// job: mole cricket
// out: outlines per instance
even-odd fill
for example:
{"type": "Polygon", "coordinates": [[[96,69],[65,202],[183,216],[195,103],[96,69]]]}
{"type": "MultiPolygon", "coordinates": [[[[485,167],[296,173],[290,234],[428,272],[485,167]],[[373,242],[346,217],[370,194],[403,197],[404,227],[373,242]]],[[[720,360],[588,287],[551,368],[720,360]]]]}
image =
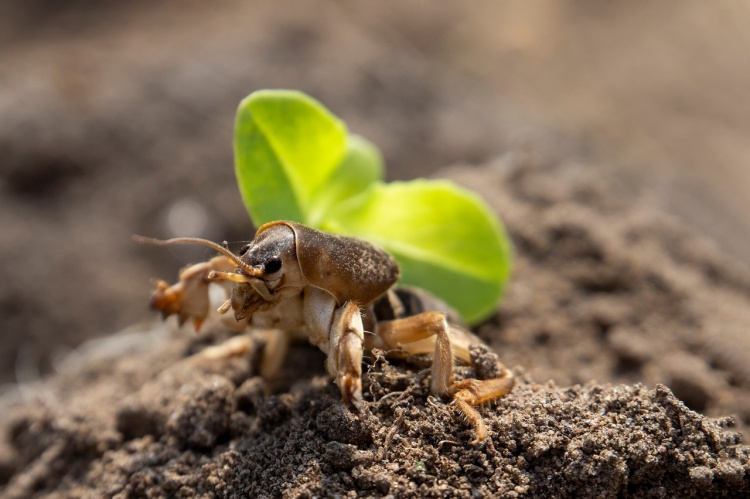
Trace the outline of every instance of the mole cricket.
{"type": "Polygon", "coordinates": [[[233,310],[235,322],[227,319],[223,323],[234,329],[259,328],[268,330],[272,335],[263,352],[261,375],[270,379],[283,363],[291,336],[283,332],[304,331],[310,342],[327,354],[326,370],[338,386],[344,403],[352,410],[362,410],[362,362],[364,350],[381,349],[392,357],[432,353],[431,392],[440,397],[450,396],[458,409],[474,427],[476,438],[471,443],[476,444],[487,438],[487,429],[476,406],[508,394],[514,385],[514,375],[495,356],[497,377],[484,380],[474,379],[454,380],[454,360],[473,364],[470,347],[484,343],[461,325],[457,315],[438,299],[419,289],[395,286],[401,272],[396,261],[381,248],[359,239],[323,232],[290,221],[274,221],[261,226],[252,241],[235,254],[225,247],[205,239],[179,238],[164,240],[133,236],[134,240],[150,245],[197,244],[212,248],[222,255],[183,269],[174,286],[157,279],[150,305],[166,317],[175,314],[181,323],[192,319],[197,330],[210,312],[208,285],[213,282],[224,285],[229,297],[217,310],[220,315],[233,310]]]}

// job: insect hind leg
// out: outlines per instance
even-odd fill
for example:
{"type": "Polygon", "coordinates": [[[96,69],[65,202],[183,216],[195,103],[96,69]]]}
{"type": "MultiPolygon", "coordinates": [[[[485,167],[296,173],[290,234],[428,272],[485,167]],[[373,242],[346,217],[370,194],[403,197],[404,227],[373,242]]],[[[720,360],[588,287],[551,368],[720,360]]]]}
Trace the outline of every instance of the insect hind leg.
{"type": "Polygon", "coordinates": [[[474,406],[494,400],[505,395],[511,391],[515,383],[512,372],[500,364],[501,368],[499,377],[486,380],[466,379],[452,385],[451,388],[456,406],[474,427],[477,438],[470,443],[475,446],[487,437],[487,429],[482,417],[474,406]]]}
{"type": "Polygon", "coordinates": [[[488,351],[496,365],[491,379],[482,380],[471,378],[454,383],[453,357],[473,365],[477,371],[480,367],[472,354],[472,347],[479,342],[477,338],[460,328],[448,324],[445,314],[438,312],[425,312],[410,317],[386,321],[378,323],[378,334],[368,340],[368,348],[397,349],[409,354],[433,353],[431,391],[438,395],[452,395],[457,408],[474,427],[477,438],[470,443],[475,445],[487,438],[487,431],[485,423],[475,406],[499,398],[511,391],[515,382],[512,372],[504,366],[493,352],[488,351]]]}
{"type": "Polygon", "coordinates": [[[374,337],[367,337],[370,342],[367,348],[380,348],[385,350],[398,349],[408,354],[433,353],[431,391],[440,396],[449,395],[454,373],[453,364],[454,349],[448,332],[450,328],[444,313],[438,312],[424,312],[419,314],[405,318],[379,322],[377,332],[374,337]]]}

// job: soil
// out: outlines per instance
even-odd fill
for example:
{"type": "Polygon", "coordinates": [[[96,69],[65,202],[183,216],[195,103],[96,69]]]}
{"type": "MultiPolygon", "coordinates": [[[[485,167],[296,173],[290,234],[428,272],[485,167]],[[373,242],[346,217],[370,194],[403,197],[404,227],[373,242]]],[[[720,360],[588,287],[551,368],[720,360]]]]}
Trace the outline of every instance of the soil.
{"type": "MultiPolygon", "coordinates": [[[[589,153],[588,144],[551,131],[544,118],[519,109],[520,93],[499,93],[458,64],[456,45],[434,37],[458,18],[476,30],[476,55],[493,30],[481,30],[481,15],[457,6],[418,16],[400,9],[348,8],[328,2],[282,7],[232,5],[208,11],[197,3],[178,10],[136,3],[94,8],[75,2],[63,7],[41,2],[7,2],[0,20],[1,59],[0,213],[3,286],[0,290],[0,380],[7,382],[0,391],[0,497],[328,496],[734,496],[750,494],[750,449],[744,443],[750,423],[750,271],[726,250],[748,247],[740,236],[746,220],[705,216],[731,213],[683,189],[668,203],[653,202],[664,194],[652,177],[589,153]],[[191,235],[241,242],[253,233],[233,181],[231,135],[234,106],[251,89],[276,86],[302,88],[325,102],[355,130],[383,147],[392,179],[425,175],[450,179],[479,192],[502,218],[516,249],[514,275],[498,312],[474,330],[518,376],[512,393],[481,410],[491,434],[487,442],[471,447],[472,431],[448,402],[430,396],[428,360],[391,361],[376,351],[365,361],[365,410],[357,416],[343,409],[337,389],[323,372],[323,354],[306,344],[295,346],[273,387],[257,377],[257,355],[211,358],[209,347],[235,340],[213,323],[197,334],[147,316],[148,277],[173,279],[179,266],[208,257],[207,252],[145,250],[130,243],[131,232],[158,236],[191,235]],[[731,232],[734,239],[708,240],[694,229],[707,220],[717,234],[731,232]]],[[[449,39],[468,42],[466,26],[449,39]]],[[[460,367],[459,377],[475,376],[471,367],[460,367]]],[[[728,145],[733,132],[712,143],[728,145]]]]}
{"type": "MultiPolygon", "coordinates": [[[[750,381],[744,361],[749,345],[739,333],[735,342],[723,342],[716,331],[741,331],[750,310],[750,280],[746,272],[728,265],[703,241],[658,214],[634,212],[610,196],[604,184],[574,165],[542,161],[522,151],[488,166],[446,170],[444,174],[480,191],[502,214],[516,247],[516,271],[499,314],[475,329],[514,370],[520,381],[512,393],[482,411],[491,434],[487,442],[472,447],[473,431],[445,401],[429,395],[429,362],[389,362],[379,350],[368,357],[364,379],[366,409],[358,416],[345,409],[336,388],[322,371],[323,355],[306,344],[293,349],[272,395],[264,395],[264,382],[255,375],[257,355],[215,357],[206,346],[226,342],[228,334],[215,325],[199,335],[175,329],[174,323],[151,323],[104,340],[69,360],[57,376],[3,397],[4,412],[14,414],[4,425],[7,438],[2,463],[4,492],[8,497],[85,495],[127,497],[208,495],[266,497],[363,496],[576,496],[729,496],[750,492],[750,447],[741,444],[741,431],[750,420],[750,381]],[[603,373],[613,384],[597,384],[594,373],[603,373]]],[[[470,367],[461,367],[458,377],[475,376],[470,367]]]]}

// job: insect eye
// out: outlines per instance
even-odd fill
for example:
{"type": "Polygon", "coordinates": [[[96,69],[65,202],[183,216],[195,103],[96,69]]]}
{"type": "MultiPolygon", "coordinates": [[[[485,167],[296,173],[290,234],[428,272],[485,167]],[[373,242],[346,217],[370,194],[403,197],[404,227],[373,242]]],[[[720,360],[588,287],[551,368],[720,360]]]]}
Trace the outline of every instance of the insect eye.
{"type": "Polygon", "coordinates": [[[248,244],[244,246],[239,250],[239,256],[243,256],[244,255],[250,250],[251,246],[252,245],[248,244]]]}
{"type": "Polygon", "coordinates": [[[281,269],[282,263],[278,257],[274,257],[267,261],[264,266],[265,273],[274,273],[281,269]]]}

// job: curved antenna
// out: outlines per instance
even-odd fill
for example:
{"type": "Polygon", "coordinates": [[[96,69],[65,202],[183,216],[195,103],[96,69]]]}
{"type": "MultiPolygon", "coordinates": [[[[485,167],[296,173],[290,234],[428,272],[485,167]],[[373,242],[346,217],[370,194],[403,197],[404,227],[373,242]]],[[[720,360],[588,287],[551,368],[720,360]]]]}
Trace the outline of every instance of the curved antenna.
{"type": "Polygon", "coordinates": [[[166,246],[180,244],[194,244],[206,246],[220,253],[230,260],[243,270],[250,276],[260,276],[264,271],[252,267],[239,259],[239,258],[226,248],[209,240],[199,238],[185,237],[181,237],[164,240],[156,239],[134,234],[131,238],[138,243],[159,246],[166,246]]]}

